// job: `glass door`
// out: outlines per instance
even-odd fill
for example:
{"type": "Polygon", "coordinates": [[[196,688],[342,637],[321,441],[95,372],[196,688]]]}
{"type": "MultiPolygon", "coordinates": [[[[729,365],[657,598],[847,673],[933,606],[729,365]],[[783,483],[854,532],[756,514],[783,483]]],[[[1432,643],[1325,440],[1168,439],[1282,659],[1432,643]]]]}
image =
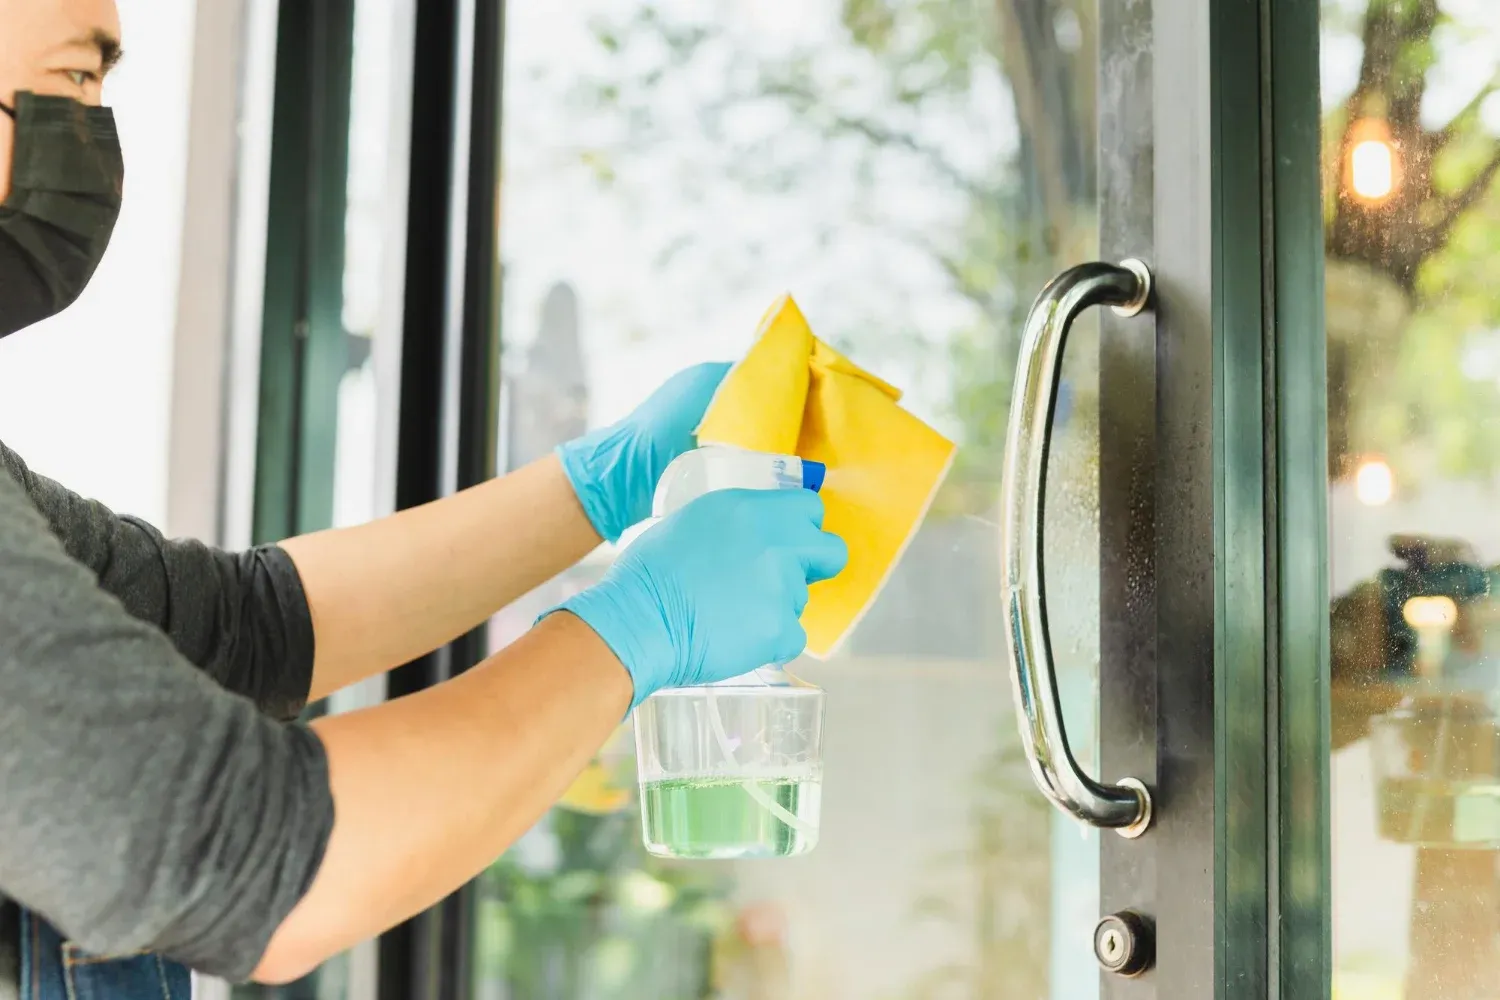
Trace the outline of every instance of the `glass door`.
{"type": "MultiPolygon", "coordinates": [[[[870,613],[836,660],[794,667],[828,691],[825,816],[818,850],[793,863],[664,865],[642,851],[628,730],[604,751],[597,770],[482,879],[476,917],[475,996],[490,998],[651,998],[1089,997],[1098,990],[1090,934],[1099,906],[1099,835],[1060,816],[1034,790],[1013,716],[999,601],[999,490],[1008,403],[1027,308],[1055,271],[1099,256],[1099,18],[1092,2],[720,4],[574,3],[515,0],[507,4],[501,248],[505,266],[503,456],[513,469],[588,428],[617,419],[667,376],[696,361],[737,358],[750,345],[760,314],[784,291],[795,296],[817,334],[906,391],[905,405],[962,444],[958,460],[931,515],[870,613]]],[[[1048,584],[1060,682],[1080,759],[1094,771],[1099,647],[1099,379],[1097,322],[1084,318],[1067,355],[1054,433],[1048,509],[1048,584]]],[[[608,548],[493,621],[494,645],[515,639],[544,607],[597,578],[615,553],[608,548]]]]}
{"type": "Polygon", "coordinates": [[[1500,560],[1500,451],[1500,309],[1493,283],[1500,216],[1493,180],[1500,167],[1500,106],[1494,97],[1500,64],[1500,13],[1491,3],[1425,0],[1399,4],[1358,0],[1322,3],[1321,107],[1323,119],[1329,438],[1332,724],[1331,782],[1333,995],[1341,1000],[1473,1000],[1500,995],[1500,725],[1500,627],[1496,567],[1500,560]]]}
{"type": "MultiPolygon", "coordinates": [[[[623,730],[558,806],[479,881],[465,990],[484,998],[1051,998],[1264,995],[1276,967],[1270,929],[1283,919],[1273,853],[1279,796],[1318,793],[1317,774],[1272,778],[1276,520],[1275,423],[1267,252],[1271,160],[1262,148],[1264,10],[1257,5],[1026,0],[980,3],[651,4],[618,0],[562,5],[516,0],[505,5],[502,198],[503,464],[515,468],[582,430],[613,420],[679,367],[744,352],[763,310],[783,291],[795,295],[817,333],[906,390],[906,405],[960,442],[960,457],[931,515],[872,611],[836,660],[797,666],[828,691],[826,816],[820,848],[806,859],[778,864],[658,864],[642,852],[628,730],[623,730]],[[1143,311],[1081,310],[1053,381],[1040,378],[1029,454],[1045,460],[1045,496],[1025,530],[1038,538],[1052,661],[1018,687],[1008,678],[1013,639],[1001,538],[1015,511],[1000,502],[1016,381],[1046,354],[1027,331],[1057,335],[1045,312],[1068,288],[1094,303],[1123,305],[1125,257],[1155,270],[1157,294],[1143,311]],[[1154,818],[1144,836],[1123,838],[1056,810],[1033,781],[1047,754],[1018,723],[1014,693],[1050,680],[1076,766],[1110,785],[1101,792],[1134,815],[1139,798],[1116,783],[1128,775],[1151,792],[1154,818]]],[[[545,606],[597,578],[616,552],[607,548],[491,622],[492,648],[515,639],[545,606]]],[[[1054,791],[1092,788],[1053,758],[1054,791]]]]}

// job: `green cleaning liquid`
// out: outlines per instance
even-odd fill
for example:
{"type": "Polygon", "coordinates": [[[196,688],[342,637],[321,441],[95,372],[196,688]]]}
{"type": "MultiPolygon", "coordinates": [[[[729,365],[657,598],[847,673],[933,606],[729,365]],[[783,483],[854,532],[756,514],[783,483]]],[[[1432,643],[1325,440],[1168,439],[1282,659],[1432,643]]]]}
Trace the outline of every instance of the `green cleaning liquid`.
{"type": "Polygon", "coordinates": [[[724,860],[786,857],[810,852],[816,844],[820,814],[821,778],[783,777],[749,779],[714,777],[663,780],[643,784],[641,801],[644,838],[648,851],[655,855],[674,858],[724,860]]]}

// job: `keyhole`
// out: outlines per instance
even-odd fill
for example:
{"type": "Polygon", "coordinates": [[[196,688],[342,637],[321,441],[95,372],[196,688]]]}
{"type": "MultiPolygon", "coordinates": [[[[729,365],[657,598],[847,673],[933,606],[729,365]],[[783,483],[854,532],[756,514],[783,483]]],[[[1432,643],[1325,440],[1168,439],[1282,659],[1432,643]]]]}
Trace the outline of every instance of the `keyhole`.
{"type": "Polygon", "coordinates": [[[1095,929],[1094,940],[1095,957],[1106,972],[1133,978],[1147,970],[1152,963],[1151,925],[1148,920],[1130,910],[1104,917],[1095,929]]]}

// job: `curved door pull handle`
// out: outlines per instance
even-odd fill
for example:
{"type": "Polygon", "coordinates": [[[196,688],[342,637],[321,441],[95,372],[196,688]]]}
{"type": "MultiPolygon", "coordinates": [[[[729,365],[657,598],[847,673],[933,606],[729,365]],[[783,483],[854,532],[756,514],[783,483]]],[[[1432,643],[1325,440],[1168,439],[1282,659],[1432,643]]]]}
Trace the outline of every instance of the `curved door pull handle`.
{"type": "Polygon", "coordinates": [[[1046,616],[1042,556],[1043,512],[1050,428],[1057,397],[1062,357],[1074,318],[1092,305],[1110,305],[1121,315],[1136,315],[1152,300],[1152,274],[1144,263],[1129,259],[1118,265],[1090,262],[1064,271],[1044,288],[1027,317],[1014,385],[1006,438],[1001,503],[1002,522],[1001,549],[1009,659],[1020,736],[1036,785],[1059,809],[1095,827],[1116,829],[1122,836],[1135,837],[1145,832],[1151,821],[1152,799],[1144,783],[1130,777],[1112,785],[1098,782],[1080,770],[1069,746],[1059,696],[1046,616]]]}

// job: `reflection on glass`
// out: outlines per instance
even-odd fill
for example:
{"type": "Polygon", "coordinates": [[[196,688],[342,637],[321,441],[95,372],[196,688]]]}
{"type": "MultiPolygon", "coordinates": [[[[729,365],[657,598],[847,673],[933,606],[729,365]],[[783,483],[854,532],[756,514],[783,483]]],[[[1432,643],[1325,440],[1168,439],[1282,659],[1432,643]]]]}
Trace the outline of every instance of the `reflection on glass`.
{"type": "MultiPolygon", "coordinates": [[[[742,355],[762,313],[783,291],[794,293],[819,335],[909,391],[905,403],[961,443],[960,459],[933,513],[879,600],[836,660],[796,668],[827,692],[822,841],[807,857],[773,862],[655,862],[642,849],[630,733],[623,730],[550,815],[484,876],[476,918],[476,997],[539,1000],[851,1000],[954,997],[1087,999],[1098,991],[1089,935],[1097,914],[1097,839],[1055,815],[1033,788],[1015,733],[1003,653],[994,516],[1006,406],[1023,312],[1054,271],[1095,256],[1095,4],[1090,0],[1032,0],[1005,4],[725,3],[513,0],[507,5],[502,240],[506,279],[503,464],[514,469],[577,433],[617,419],[666,376],[695,361],[742,355]]],[[[1077,751],[1090,762],[1098,653],[1097,334],[1081,328],[1068,362],[1049,487],[1049,605],[1077,751]]],[[[606,549],[493,620],[493,643],[511,642],[546,607],[596,579],[613,555],[606,549]]]]}
{"type": "Polygon", "coordinates": [[[1323,78],[1331,531],[1333,730],[1332,787],[1335,997],[1341,1000],[1476,1000],[1500,995],[1500,648],[1500,517],[1500,299],[1493,293],[1500,248],[1500,203],[1490,195],[1500,160],[1500,105],[1494,97],[1500,62],[1500,8],[1480,0],[1323,0],[1323,78]]]}

